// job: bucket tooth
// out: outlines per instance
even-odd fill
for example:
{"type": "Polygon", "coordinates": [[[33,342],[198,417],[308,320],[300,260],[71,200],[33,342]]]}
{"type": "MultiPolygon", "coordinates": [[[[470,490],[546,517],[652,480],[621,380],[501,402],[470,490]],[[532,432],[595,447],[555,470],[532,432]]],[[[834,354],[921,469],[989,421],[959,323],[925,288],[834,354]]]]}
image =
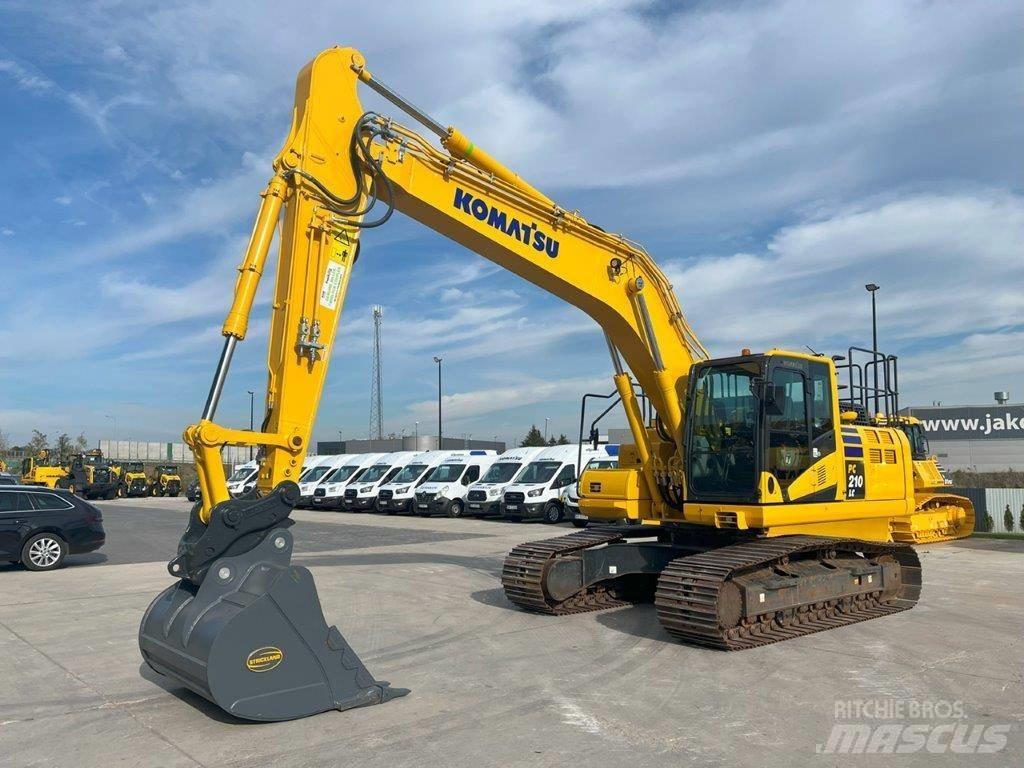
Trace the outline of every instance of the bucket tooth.
{"type": "Polygon", "coordinates": [[[261,721],[290,720],[323,712],[379,704],[410,692],[375,679],[337,628],[326,624],[310,570],[289,564],[293,540],[289,531],[282,528],[272,530],[257,547],[243,554],[216,559],[199,585],[183,579],[162,592],[147,609],[140,626],[139,643],[144,660],[153,670],[181,684],[239,718],[261,721]]]}

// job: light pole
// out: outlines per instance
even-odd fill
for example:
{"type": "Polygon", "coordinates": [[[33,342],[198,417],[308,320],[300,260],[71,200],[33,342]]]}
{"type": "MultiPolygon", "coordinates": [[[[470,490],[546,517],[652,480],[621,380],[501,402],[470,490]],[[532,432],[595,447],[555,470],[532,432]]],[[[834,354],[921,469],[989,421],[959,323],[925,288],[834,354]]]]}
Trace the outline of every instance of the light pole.
{"type": "Polygon", "coordinates": [[[877,331],[876,300],[875,293],[879,290],[880,286],[874,283],[865,284],[865,289],[870,293],[871,297],[872,321],[872,345],[874,369],[873,385],[874,391],[874,412],[878,413],[878,354],[877,331]]]}
{"type": "MultiPolygon", "coordinates": [[[[254,431],[254,391],[248,389],[247,391],[250,397],[250,423],[249,428],[250,432],[254,431]]],[[[253,461],[253,446],[249,445],[249,461],[253,461]]]]}
{"type": "Polygon", "coordinates": [[[443,358],[434,355],[433,359],[438,367],[438,442],[437,449],[442,450],[442,364],[443,358]]]}
{"type": "Polygon", "coordinates": [[[339,429],[338,431],[339,439],[339,447],[338,449],[339,453],[342,452],[343,448],[343,441],[342,436],[343,430],[339,429]]]}
{"type": "Polygon", "coordinates": [[[549,417],[545,417],[544,439],[546,443],[548,437],[548,433],[549,417]]]}
{"type": "Polygon", "coordinates": [[[417,441],[417,447],[418,445],[418,433],[419,421],[415,421],[414,426],[414,435],[417,441]]]}

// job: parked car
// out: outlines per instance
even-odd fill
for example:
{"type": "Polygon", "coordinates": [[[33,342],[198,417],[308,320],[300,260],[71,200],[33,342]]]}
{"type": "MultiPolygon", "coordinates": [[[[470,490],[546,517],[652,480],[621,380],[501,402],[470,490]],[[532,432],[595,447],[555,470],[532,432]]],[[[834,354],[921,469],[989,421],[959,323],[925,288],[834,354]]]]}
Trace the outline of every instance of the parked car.
{"type": "Polygon", "coordinates": [[[69,554],[81,554],[96,550],[105,543],[105,534],[102,524],[102,514],[96,506],[66,491],[41,487],[0,485],[0,559],[22,564],[30,571],[47,571],[61,567],[69,554]]]}
{"type": "Polygon", "coordinates": [[[7,473],[0,473],[0,485],[16,485],[20,484],[20,480],[17,476],[7,473]]]}
{"type": "Polygon", "coordinates": [[[201,501],[202,497],[201,489],[199,483],[198,477],[196,477],[189,485],[186,491],[186,498],[191,502],[201,501]]]}

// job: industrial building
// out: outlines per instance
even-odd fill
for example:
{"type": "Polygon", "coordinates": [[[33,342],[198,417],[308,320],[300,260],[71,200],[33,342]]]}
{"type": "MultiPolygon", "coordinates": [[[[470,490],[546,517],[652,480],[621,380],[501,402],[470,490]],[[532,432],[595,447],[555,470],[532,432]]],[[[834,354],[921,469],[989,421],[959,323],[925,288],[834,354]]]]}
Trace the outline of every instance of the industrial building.
{"type": "Polygon", "coordinates": [[[1024,404],[1009,404],[1006,392],[997,392],[995,402],[988,405],[965,405],[953,406],[937,405],[905,408],[900,412],[920,418],[932,451],[946,470],[967,470],[981,472],[1004,471],[1008,469],[1024,470],[1024,404]]]}

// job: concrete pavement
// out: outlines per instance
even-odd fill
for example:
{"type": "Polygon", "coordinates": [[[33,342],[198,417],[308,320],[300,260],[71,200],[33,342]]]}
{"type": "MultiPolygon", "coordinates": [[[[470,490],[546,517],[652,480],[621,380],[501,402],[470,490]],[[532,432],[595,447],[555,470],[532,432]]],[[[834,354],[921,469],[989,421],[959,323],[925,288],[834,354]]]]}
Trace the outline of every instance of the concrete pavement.
{"type": "Polygon", "coordinates": [[[14,567],[0,568],[0,766],[360,766],[708,765],[739,766],[846,765],[1019,765],[1024,762],[1024,546],[1020,542],[973,541],[924,549],[925,595],[913,611],[742,653],[726,654],[675,644],[661,631],[651,605],[557,618],[530,615],[509,606],[497,578],[506,550],[522,540],[552,536],[558,529],[493,521],[403,518],[316,512],[296,512],[297,561],[313,569],[328,622],[336,624],[376,677],[413,690],[411,695],[380,706],[277,724],[242,723],[141,667],[135,636],[144,607],[170,581],[164,566],[185,523],[188,505],[181,499],[148,499],[104,503],[109,546],[55,573],[30,573],[14,567]],[[960,724],[1009,726],[1003,750],[969,758],[946,750],[941,754],[846,755],[829,753],[829,741],[850,702],[896,701],[960,703],[960,724]]]}

